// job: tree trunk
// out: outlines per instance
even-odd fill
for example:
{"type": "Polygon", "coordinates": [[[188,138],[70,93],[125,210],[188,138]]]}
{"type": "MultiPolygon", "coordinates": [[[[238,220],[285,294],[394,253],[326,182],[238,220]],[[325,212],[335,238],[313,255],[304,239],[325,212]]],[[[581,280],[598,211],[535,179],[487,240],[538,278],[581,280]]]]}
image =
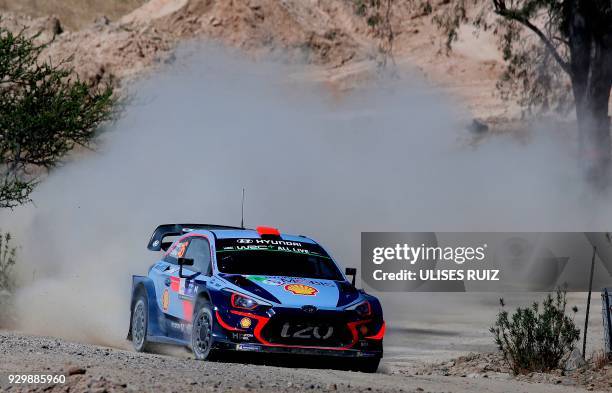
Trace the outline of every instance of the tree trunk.
{"type": "Polygon", "coordinates": [[[581,163],[589,181],[602,185],[608,182],[611,159],[612,146],[610,132],[610,118],[608,114],[608,105],[610,97],[610,83],[604,72],[598,72],[593,69],[589,78],[589,83],[585,86],[584,91],[581,95],[576,95],[576,109],[579,137],[579,150],[581,163]]]}
{"type": "Polygon", "coordinates": [[[610,137],[610,120],[608,115],[596,110],[591,110],[590,105],[598,103],[596,102],[587,100],[586,108],[578,119],[580,157],[581,163],[588,181],[601,187],[606,187],[610,181],[609,177],[611,160],[610,153],[612,147],[610,137]]]}
{"type": "Polygon", "coordinates": [[[612,147],[610,132],[610,118],[608,112],[608,107],[612,82],[612,32],[607,20],[601,21],[600,16],[594,14],[595,9],[589,6],[588,1],[573,0],[571,8],[568,27],[571,61],[571,76],[578,124],[580,161],[589,181],[599,186],[606,186],[609,181],[612,147]]]}

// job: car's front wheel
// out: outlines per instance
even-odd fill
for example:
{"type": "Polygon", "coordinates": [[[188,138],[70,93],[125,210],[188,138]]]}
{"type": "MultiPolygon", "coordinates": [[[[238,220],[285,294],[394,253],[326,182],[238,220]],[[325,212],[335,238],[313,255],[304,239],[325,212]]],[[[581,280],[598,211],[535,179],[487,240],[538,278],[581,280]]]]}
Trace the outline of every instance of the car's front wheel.
{"type": "Polygon", "coordinates": [[[148,315],[148,304],[146,296],[140,293],[137,298],[132,312],[131,331],[132,342],[134,349],[138,352],[143,352],[147,350],[147,345],[148,315]]]}
{"type": "Polygon", "coordinates": [[[214,322],[211,305],[208,301],[202,300],[197,303],[194,315],[192,329],[191,345],[194,355],[197,360],[212,360],[216,354],[213,348],[214,341],[213,334],[213,326],[214,322]]]}

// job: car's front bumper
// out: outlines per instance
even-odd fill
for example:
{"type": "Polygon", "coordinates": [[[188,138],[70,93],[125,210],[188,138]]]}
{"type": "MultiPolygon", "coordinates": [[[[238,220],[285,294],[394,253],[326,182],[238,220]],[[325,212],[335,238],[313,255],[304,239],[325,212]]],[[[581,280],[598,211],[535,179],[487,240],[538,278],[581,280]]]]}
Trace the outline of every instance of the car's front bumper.
{"type": "Polygon", "coordinates": [[[337,357],[352,358],[382,358],[383,354],[382,350],[368,350],[348,349],[336,350],[324,349],[313,347],[287,346],[279,347],[275,346],[271,346],[255,343],[238,343],[222,340],[224,341],[217,340],[214,345],[214,348],[221,350],[244,352],[267,353],[304,355],[311,356],[337,357]]]}
{"type": "Polygon", "coordinates": [[[214,332],[214,340],[218,349],[248,352],[283,353],[337,357],[362,358],[381,358],[383,354],[382,340],[384,333],[384,321],[379,317],[372,315],[365,319],[359,317],[352,312],[343,310],[320,310],[313,314],[308,314],[301,310],[281,307],[256,314],[252,312],[239,311],[234,309],[222,310],[216,309],[216,318],[218,323],[214,332]],[[280,334],[285,323],[300,325],[312,329],[301,331],[313,333],[312,326],[321,326],[320,335],[325,335],[327,325],[333,325],[334,333],[330,338],[318,340],[314,339],[294,338],[280,334]],[[241,319],[249,319],[249,329],[239,329],[241,319]]]}

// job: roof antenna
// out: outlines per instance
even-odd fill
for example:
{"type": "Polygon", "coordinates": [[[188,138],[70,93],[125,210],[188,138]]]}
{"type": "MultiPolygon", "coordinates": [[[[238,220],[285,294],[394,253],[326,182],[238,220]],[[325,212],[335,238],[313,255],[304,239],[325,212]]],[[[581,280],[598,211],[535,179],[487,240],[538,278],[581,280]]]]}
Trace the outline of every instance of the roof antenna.
{"type": "Polygon", "coordinates": [[[244,211],[245,193],[245,189],[243,186],[242,192],[242,196],[241,213],[241,228],[244,229],[244,211]]]}

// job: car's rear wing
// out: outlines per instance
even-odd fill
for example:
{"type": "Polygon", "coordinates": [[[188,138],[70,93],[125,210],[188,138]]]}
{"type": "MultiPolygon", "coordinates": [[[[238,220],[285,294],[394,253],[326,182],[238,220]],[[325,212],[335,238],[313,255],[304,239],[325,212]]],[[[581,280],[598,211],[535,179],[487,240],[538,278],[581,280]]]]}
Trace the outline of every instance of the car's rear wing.
{"type": "Polygon", "coordinates": [[[169,244],[162,242],[166,237],[175,236],[179,236],[194,230],[204,230],[227,229],[245,229],[243,228],[230,226],[211,224],[164,224],[158,226],[153,233],[148,243],[147,248],[152,251],[159,251],[163,249],[165,250],[169,244]]]}

